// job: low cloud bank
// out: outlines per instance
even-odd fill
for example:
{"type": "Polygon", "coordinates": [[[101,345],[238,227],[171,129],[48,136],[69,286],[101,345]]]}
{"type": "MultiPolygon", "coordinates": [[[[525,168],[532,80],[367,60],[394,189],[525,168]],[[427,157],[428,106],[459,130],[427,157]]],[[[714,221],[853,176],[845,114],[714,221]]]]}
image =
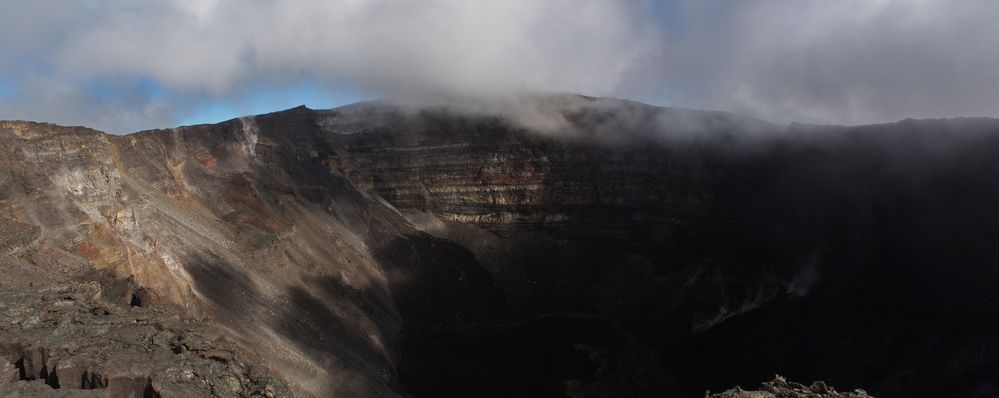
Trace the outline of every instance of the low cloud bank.
{"type": "Polygon", "coordinates": [[[217,0],[84,1],[14,0],[0,4],[0,85],[13,85],[0,100],[0,117],[83,124],[122,133],[140,127],[166,127],[197,106],[237,98],[257,86],[310,83],[324,87],[352,86],[378,97],[508,97],[515,94],[562,92],[636,99],[657,104],[730,111],[778,122],[859,124],[915,117],[999,115],[999,51],[999,25],[990,20],[999,12],[999,2],[971,0],[954,3],[923,0],[849,0],[838,2],[779,0],[734,3],[720,0],[648,0],[629,2],[606,0],[511,0],[502,2],[353,0],[335,1],[305,0],[297,2],[217,0]]]}

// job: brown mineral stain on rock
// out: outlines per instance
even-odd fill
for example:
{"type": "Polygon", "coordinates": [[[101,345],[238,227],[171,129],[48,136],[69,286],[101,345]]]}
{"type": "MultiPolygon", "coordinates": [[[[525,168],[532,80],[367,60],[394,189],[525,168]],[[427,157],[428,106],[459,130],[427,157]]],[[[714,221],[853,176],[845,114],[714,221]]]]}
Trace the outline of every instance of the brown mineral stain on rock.
{"type": "Polygon", "coordinates": [[[216,171],[218,164],[218,158],[210,153],[207,152],[202,154],[195,156],[195,160],[204,167],[210,171],[216,171]]]}

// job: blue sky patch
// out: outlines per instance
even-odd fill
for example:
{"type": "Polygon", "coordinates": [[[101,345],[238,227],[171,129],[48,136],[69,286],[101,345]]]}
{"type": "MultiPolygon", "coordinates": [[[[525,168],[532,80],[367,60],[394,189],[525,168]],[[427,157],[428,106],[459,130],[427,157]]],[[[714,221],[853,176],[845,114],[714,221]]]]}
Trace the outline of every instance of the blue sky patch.
{"type": "Polygon", "coordinates": [[[272,112],[291,108],[302,105],[315,109],[328,109],[372,98],[357,90],[345,87],[328,88],[327,86],[308,81],[290,85],[266,85],[252,88],[241,94],[204,102],[202,106],[195,107],[194,111],[186,115],[180,115],[179,125],[189,125],[211,123],[216,123],[238,117],[272,112]]]}
{"type": "Polygon", "coordinates": [[[5,98],[13,96],[16,89],[16,84],[11,80],[0,80],[0,98],[5,98]]]}

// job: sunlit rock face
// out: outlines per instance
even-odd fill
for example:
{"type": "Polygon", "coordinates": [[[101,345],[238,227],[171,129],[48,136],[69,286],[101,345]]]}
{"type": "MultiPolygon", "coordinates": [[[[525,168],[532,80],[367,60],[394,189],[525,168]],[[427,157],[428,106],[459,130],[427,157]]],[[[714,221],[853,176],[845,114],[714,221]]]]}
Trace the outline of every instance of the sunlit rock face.
{"type": "MultiPolygon", "coordinates": [[[[780,372],[796,380],[825,380],[836,386],[862,387],[876,396],[986,396],[999,381],[987,372],[997,363],[995,307],[990,305],[999,255],[992,241],[999,231],[999,122],[983,119],[912,121],[861,127],[780,126],[725,113],[659,108],[623,101],[570,96],[538,97],[495,112],[472,106],[416,107],[373,102],[320,112],[302,108],[207,125],[112,136],[90,130],[24,122],[0,123],[0,239],[5,292],[45,287],[38,298],[14,295],[7,298],[49,305],[8,314],[12,327],[0,327],[10,365],[43,351],[54,367],[67,362],[75,373],[115,375],[100,354],[73,360],[73,353],[36,336],[82,324],[98,328],[139,316],[145,321],[120,337],[141,348],[152,334],[150,349],[177,363],[128,370],[138,389],[188,391],[225,396],[294,394],[300,396],[698,396],[737,385],[752,386],[780,372]],[[59,292],[91,292],[101,292],[64,304],[59,292]],[[210,369],[201,380],[170,369],[210,369]],[[195,336],[199,349],[185,348],[181,336],[195,336]],[[204,346],[218,343],[224,366],[204,346]]],[[[109,345],[83,330],[73,335],[85,348],[109,345]]],[[[49,373],[11,388],[51,388],[49,373]]]]}
{"type": "MultiPolygon", "coordinates": [[[[225,331],[225,338],[241,347],[247,358],[257,358],[288,383],[292,391],[317,396],[339,393],[389,396],[403,391],[396,383],[399,354],[395,348],[402,325],[436,324],[458,318],[503,317],[504,305],[488,277],[468,251],[410,228],[409,223],[377,199],[357,189],[322,164],[328,152],[306,109],[212,125],[114,136],[89,130],[13,121],[0,126],[6,171],[1,178],[4,230],[12,233],[4,245],[12,266],[35,267],[49,276],[43,280],[26,280],[21,285],[93,280],[101,272],[132,279],[135,292],[141,291],[141,303],[166,307],[185,317],[206,319],[225,331]]],[[[126,293],[128,297],[117,301],[130,305],[138,293],[126,293]]],[[[166,374],[148,374],[142,377],[166,378],[166,374]]]]}

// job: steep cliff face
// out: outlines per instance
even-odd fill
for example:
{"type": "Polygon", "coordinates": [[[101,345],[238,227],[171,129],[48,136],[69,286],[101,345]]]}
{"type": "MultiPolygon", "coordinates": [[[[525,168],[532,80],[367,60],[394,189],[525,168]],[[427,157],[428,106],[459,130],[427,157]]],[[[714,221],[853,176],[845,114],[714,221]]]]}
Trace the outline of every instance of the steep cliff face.
{"type": "Polygon", "coordinates": [[[914,121],[863,127],[780,126],[724,113],[658,108],[629,102],[569,96],[529,101],[529,111],[491,113],[365,103],[322,112],[301,108],[216,124],[112,136],[91,130],[24,122],[0,123],[0,267],[10,278],[0,283],[6,293],[41,288],[38,296],[11,295],[0,301],[44,304],[9,306],[0,351],[12,364],[6,371],[34,375],[35,382],[5,388],[51,388],[52,368],[89,375],[119,375],[117,387],[236,396],[257,394],[417,396],[691,396],[754,383],[780,373],[889,396],[987,396],[999,383],[989,372],[999,360],[994,332],[999,315],[990,305],[999,255],[991,241],[998,231],[999,122],[985,119],[914,121]],[[136,350],[146,344],[170,365],[116,369],[104,346],[123,340],[136,350]],[[76,323],[94,326],[68,335],[87,340],[83,351],[55,345],[50,337],[76,323]],[[93,337],[105,325],[125,325],[134,317],[137,323],[121,335],[93,337]],[[210,354],[205,344],[225,348],[210,354]]]}
{"type": "MultiPolygon", "coordinates": [[[[996,326],[989,285],[996,281],[994,244],[997,158],[999,151],[999,122],[987,119],[928,120],[849,128],[796,125],[781,128],[731,116],[649,108],[644,111],[622,110],[623,117],[601,114],[600,99],[593,106],[560,111],[568,126],[555,134],[526,130],[504,118],[457,116],[435,111],[411,112],[356,108],[323,113],[330,125],[363,115],[369,129],[333,136],[337,171],[404,210],[417,227],[467,246],[494,277],[514,308],[527,316],[594,317],[615,326],[614,336],[639,342],[653,351],[688,395],[754,382],[779,371],[804,379],[827,379],[838,385],[861,386],[886,396],[986,396],[998,381],[981,372],[996,360],[987,331],[996,326]]],[[[604,348],[620,354],[622,344],[612,337],[574,337],[585,344],[602,339],[604,348]]],[[[453,388],[441,382],[436,393],[453,388]]]]}
{"type": "Polygon", "coordinates": [[[704,185],[720,172],[697,149],[698,141],[719,135],[718,131],[700,131],[714,123],[729,127],[719,133],[742,135],[777,126],[732,115],[658,109],[632,103],[577,97],[545,115],[560,121],[553,131],[532,131],[507,117],[483,115],[466,115],[441,109],[409,110],[378,104],[361,104],[319,114],[330,133],[329,142],[336,152],[330,166],[360,186],[367,188],[400,208],[432,213],[443,220],[477,225],[505,237],[534,230],[555,237],[589,237],[619,240],[643,239],[646,232],[675,230],[697,216],[708,194],[704,185]],[[356,119],[365,120],[365,130],[338,130],[356,119]],[[697,123],[700,127],[662,132],[662,126],[697,123]]]}
{"type": "Polygon", "coordinates": [[[323,396],[331,393],[396,395],[397,334],[407,318],[414,324],[441,322],[457,317],[474,319],[481,314],[501,317],[503,304],[488,278],[468,251],[413,230],[401,216],[323,167],[327,147],[314,144],[320,138],[306,109],[277,115],[235,120],[219,125],[146,132],[118,138],[89,130],[9,121],[0,126],[4,174],[0,179],[5,229],[17,234],[7,240],[5,253],[14,262],[50,275],[54,282],[72,283],[106,273],[135,282],[118,304],[162,305],[188,317],[211,319],[249,357],[261,359],[300,392],[323,396]]]}

